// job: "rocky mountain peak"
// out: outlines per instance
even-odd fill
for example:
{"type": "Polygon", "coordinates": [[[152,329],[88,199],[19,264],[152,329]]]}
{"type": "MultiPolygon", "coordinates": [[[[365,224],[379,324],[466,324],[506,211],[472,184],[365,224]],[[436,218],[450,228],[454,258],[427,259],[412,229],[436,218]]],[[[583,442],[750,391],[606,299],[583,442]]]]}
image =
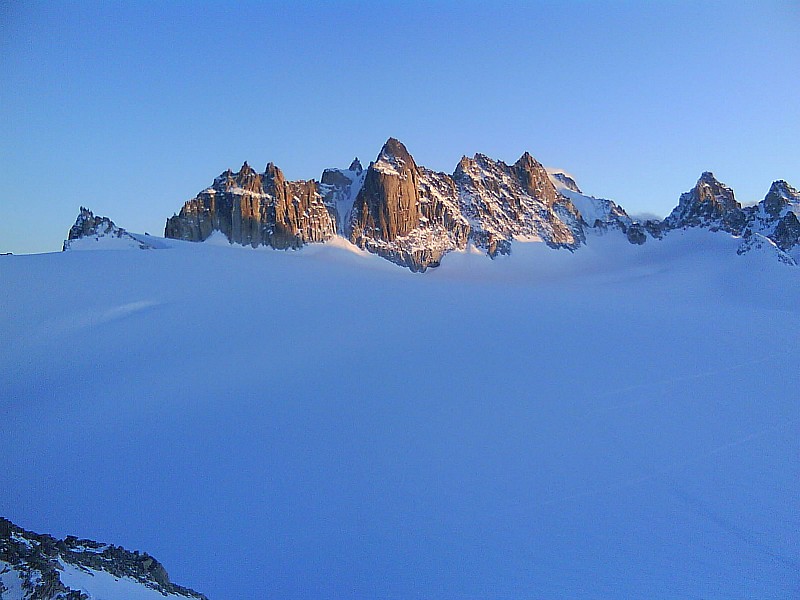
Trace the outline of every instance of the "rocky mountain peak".
{"type": "Polygon", "coordinates": [[[575,181],[572,177],[563,172],[552,172],[551,174],[552,178],[556,179],[563,187],[571,191],[575,192],[579,194],[583,194],[583,193],[575,181]]]}
{"type": "Polygon", "coordinates": [[[239,171],[236,175],[235,180],[237,187],[253,193],[260,193],[262,190],[262,183],[261,176],[245,161],[239,171]]]}
{"type": "Polygon", "coordinates": [[[107,217],[95,216],[92,211],[84,207],[80,207],[80,211],[75,223],[69,230],[67,240],[63,242],[62,251],[73,249],[80,245],[90,244],[94,242],[104,242],[108,247],[151,249],[151,245],[146,242],[135,237],[122,228],[115,225],[113,221],[107,217]]]}
{"type": "Polygon", "coordinates": [[[471,159],[464,154],[459,161],[454,172],[454,176],[456,176],[460,173],[462,173],[469,169],[472,163],[472,159],[471,159]]]}
{"type": "Polygon", "coordinates": [[[763,207],[766,212],[773,217],[777,217],[788,207],[796,206],[800,209],[800,192],[783,180],[779,180],[772,183],[768,193],[762,202],[763,207]]]}
{"type": "Polygon", "coordinates": [[[702,173],[697,183],[691,192],[695,203],[708,203],[719,207],[720,210],[727,211],[741,208],[741,204],[735,199],[733,190],[716,179],[713,173],[707,171],[702,173]]]}
{"type": "Polygon", "coordinates": [[[698,180],[698,184],[702,183],[715,184],[721,184],[714,175],[713,172],[708,171],[704,171],[701,175],[698,180]]]}
{"type": "Polygon", "coordinates": [[[363,186],[356,197],[353,209],[353,225],[351,233],[351,242],[365,248],[370,240],[376,239],[386,242],[393,242],[399,237],[405,236],[418,227],[420,222],[419,190],[418,185],[419,171],[413,159],[403,144],[394,138],[389,138],[383,147],[376,162],[372,163],[367,171],[363,186]]]}
{"type": "Polygon", "coordinates": [[[525,151],[521,157],[517,161],[514,165],[515,167],[527,169],[534,169],[538,166],[541,166],[533,157],[528,151],[525,151]]]}
{"type": "Polygon", "coordinates": [[[549,176],[543,166],[526,151],[513,166],[523,189],[531,196],[539,199],[551,207],[561,197],[553,184],[550,180],[549,176]]]}
{"type": "Polygon", "coordinates": [[[348,170],[357,173],[355,174],[360,174],[363,170],[362,164],[361,163],[358,158],[357,156],[351,163],[349,167],[348,166],[348,170]]]}
{"type": "Polygon", "coordinates": [[[395,138],[390,137],[384,145],[375,164],[377,168],[388,165],[400,171],[407,169],[414,171],[418,170],[416,164],[404,144],[395,138]]]}
{"type": "Polygon", "coordinates": [[[714,231],[720,229],[739,235],[743,229],[746,220],[741,208],[741,204],[736,200],[732,189],[718,181],[712,173],[707,171],[702,174],[693,188],[680,196],[679,204],[664,221],[666,229],[695,226],[707,227],[714,231]]]}
{"type": "Polygon", "coordinates": [[[269,162],[266,167],[264,174],[266,181],[274,185],[279,184],[285,181],[285,179],[281,169],[276,166],[273,162],[269,162]]]}

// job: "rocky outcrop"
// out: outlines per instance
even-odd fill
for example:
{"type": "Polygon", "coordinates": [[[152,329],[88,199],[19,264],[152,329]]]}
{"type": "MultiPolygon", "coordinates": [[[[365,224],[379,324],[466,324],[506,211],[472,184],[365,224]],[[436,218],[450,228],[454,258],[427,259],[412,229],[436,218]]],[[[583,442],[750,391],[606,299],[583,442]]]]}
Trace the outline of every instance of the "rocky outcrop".
{"type": "Polygon", "coordinates": [[[515,238],[539,240],[554,248],[576,249],[585,239],[580,216],[573,203],[556,189],[542,165],[526,152],[515,164],[510,166],[501,161],[497,161],[478,153],[472,158],[462,157],[453,176],[458,192],[459,204],[462,212],[469,220],[473,230],[472,239],[477,246],[486,249],[491,256],[505,252],[515,238]]]}
{"type": "Polygon", "coordinates": [[[384,146],[376,162],[370,165],[363,185],[355,201],[354,207],[351,239],[361,246],[363,240],[374,239],[388,242],[392,242],[407,235],[419,226],[421,213],[419,203],[419,169],[403,144],[391,137],[384,146]]]}
{"type": "Polygon", "coordinates": [[[742,232],[746,224],[746,219],[740,203],[735,199],[733,190],[718,181],[711,172],[704,172],[693,189],[681,195],[678,205],[664,221],[664,230],[692,227],[703,227],[715,231],[722,230],[739,236],[742,232]]]}
{"type": "Polygon", "coordinates": [[[0,596],[5,600],[91,600],[95,597],[80,590],[72,589],[63,582],[61,574],[67,566],[77,567],[81,572],[91,576],[104,572],[118,578],[127,578],[168,598],[206,600],[204,595],[171,582],[163,565],[147,553],[132,552],[117,546],[69,536],[60,540],[49,535],[39,534],[24,530],[6,519],[0,517],[0,596]],[[11,596],[12,590],[17,590],[18,595],[11,596]]]}
{"type": "Polygon", "coordinates": [[[307,243],[322,242],[333,236],[336,230],[336,217],[323,200],[314,181],[287,181],[281,171],[272,163],[268,164],[263,174],[259,174],[245,162],[237,174],[228,170],[215,179],[213,185],[198,194],[196,198],[185,203],[179,214],[167,219],[164,237],[190,241],[204,241],[215,231],[222,232],[230,242],[255,247],[263,245],[279,249],[298,248],[307,243]]]}
{"type": "Polygon", "coordinates": [[[129,233],[124,229],[116,226],[109,218],[96,216],[89,209],[81,207],[75,223],[68,232],[68,237],[62,245],[62,251],[77,249],[86,249],[101,245],[107,247],[150,249],[154,247],[146,241],[129,233]]]}
{"type": "Polygon", "coordinates": [[[800,257],[800,222],[797,216],[800,212],[800,193],[783,180],[774,182],[764,199],[756,205],[744,207],[736,200],[732,189],[717,181],[711,173],[704,172],[692,190],[681,195],[679,204],[663,222],[655,226],[662,235],[679,228],[702,227],[714,231],[723,231],[743,239],[737,253],[744,254],[754,250],[775,254],[781,263],[796,264],[800,257]]]}
{"type": "Polygon", "coordinates": [[[782,262],[800,261],[800,207],[800,192],[781,179],[773,183],[764,199],[756,205],[743,208],[746,224],[742,236],[744,241],[739,250],[740,254],[770,243],[786,256],[781,256],[782,262]]]}
{"type": "Polygon", "coordinates": [[[452,178],[445,174],[418,167],[404,145],[391,137],[383,147],[376,161],[370,164],[361,187],[355,198],[348,227],[349,239],[356,245],[415,271],[423,271],[432,266],[437,266],[445,252],[465,248],[469,237],[470,225],[459,210],[456,198],[457,191],[452,178]]]}

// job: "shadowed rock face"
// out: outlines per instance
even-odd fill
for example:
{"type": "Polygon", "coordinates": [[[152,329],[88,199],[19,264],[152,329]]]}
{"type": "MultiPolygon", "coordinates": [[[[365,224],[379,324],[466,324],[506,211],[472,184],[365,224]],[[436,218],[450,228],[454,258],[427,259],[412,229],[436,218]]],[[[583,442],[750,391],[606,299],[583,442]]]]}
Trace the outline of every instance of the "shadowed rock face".
{"type": "Polygon", "coordinates": [[[765,213],[774,218],[779,218],[788,211],[797,210],[800,206],[800,193],[784,180],[774,181],[761,204],[765,213]]]}
{"type": "Polygon", "coordinates": [[[779,220],[773,232],[769,237],[774,241],[777,247],[784,251],[789,251],[796,247],[800,244],[800,221],[794,213],[789,212],[779,220]]]}
{"type": "Polygon", "coordinates": [[[797,262],[800,258],[800,221],[797,216],[800,212],[800,193],[786,182],[782,180],[773,183],[764,199],[758,205],[743,208],[746,220],[746,226],[743,233],[745,240],[740,250],[741,254],[753,247],[770,243],[787,255],[780,257],[783,262],[797,262]]]}
{"type": "Polygon", "coordinates": [[[228,170],[215,179],[213,185],[185,204],[179,214],[168,219],[165,229],[165,237],[190,241],[204,241],[215,231],[221,231],[231,242],[255,247],[263,245],[279,249],[298,248],[307,243],[325,241],[335,234],[335,220],[320,196],[315,181],[286,181],[280,169],[270,162],[263,174],[258,174],[245,162],[238,174],[228,170]]]}
{"type": "MultiPolygon", "coordinates": [[[[206,596],[171,582],[163,565],[146,553],[132,552],[117,546],[69,536],[61,540],[45,534],[37,534],[23,529],[0,516],[0,572],[17,578],[26,598],[33,600],[86,600],[89,596],[77,590],[72,590],[63,583],[59,575],[62,569],[61,563],[75,566],[87,572],[106,572],[118,578],[125,577],[135,580],[144,587],[157,591],[166,597],[207,600],[206,596]]],[[[0,597],[5,598],[4,591],[0,582],[0,597]]]]}

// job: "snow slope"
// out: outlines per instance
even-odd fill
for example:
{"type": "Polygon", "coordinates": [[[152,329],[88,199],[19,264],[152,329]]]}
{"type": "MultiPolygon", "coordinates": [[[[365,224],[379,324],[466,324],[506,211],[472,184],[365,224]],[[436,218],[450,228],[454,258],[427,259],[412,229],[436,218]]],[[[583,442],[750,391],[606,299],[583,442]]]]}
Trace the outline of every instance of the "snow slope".
{"type": "MultiPolygon", "coordinates": [[[[105,571],[78,567],[68,563],[61,562],[59,578],[62,583],[72,590],[86,594],[90,600],[186,600],[186,596],[175,594],[167,594],[145,586],[141,582],[129,577],[117,577],[105,571]]],[[[0,595],[1,599],[16,600],[24,598],[31,593],[23,584],[27,578],[19,571],[6,563],[0,560],[0,584],[4,585],[5,591],[0,595]]],[[[40,581],[39,577],[33,576],[33,581],[40,581]]]]}
{"type": "Polygon", "coordinates": [[[800,376],[795,357],[800,327],[800,272],[757,254],[736,256],[738,241],[725,234],[677,230],[661,242],[632,246],[621,236],[602,236],[574,253],[550,250],[542,244],[514,244],[512,256],[493,260],[467,252],[448,254],[439,268],[420,276],[336,242],[285,252],[166,241],[161,251],[89,252],[0,257],[0,389],[1,514],[27,528],[58,535],[74,534],[147,550],[168,566],[170,577],[217,600],[254,598],[787,598],[800,596],[800,451],[800,376]]]}

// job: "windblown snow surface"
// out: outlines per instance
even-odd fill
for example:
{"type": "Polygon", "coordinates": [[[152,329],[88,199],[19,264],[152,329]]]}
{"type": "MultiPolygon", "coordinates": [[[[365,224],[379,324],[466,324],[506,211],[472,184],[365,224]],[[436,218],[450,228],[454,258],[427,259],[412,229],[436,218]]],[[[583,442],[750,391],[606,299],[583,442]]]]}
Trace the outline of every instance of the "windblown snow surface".
{"type": "Polygon", "coordinates": [[[2,288],[0,457],[0,512],[23,527],[60,536],[72,534],[147,551],[164,563],[172,579],[218,600],[263,598],[788,598],[800,596],[800,370],[796,359],[800,329],[800,271],[760,254],[737,256],[738,239],[696,230],[671,233],[665,240],[632,247],[620,234],[597,238],[574,253],[517,242],[511,256],[493,261],[469,252],[449,254],[440,268],[416,275],[338,242],[287,252],[162,241],[163,249],[0,257],[2,288]]]}

